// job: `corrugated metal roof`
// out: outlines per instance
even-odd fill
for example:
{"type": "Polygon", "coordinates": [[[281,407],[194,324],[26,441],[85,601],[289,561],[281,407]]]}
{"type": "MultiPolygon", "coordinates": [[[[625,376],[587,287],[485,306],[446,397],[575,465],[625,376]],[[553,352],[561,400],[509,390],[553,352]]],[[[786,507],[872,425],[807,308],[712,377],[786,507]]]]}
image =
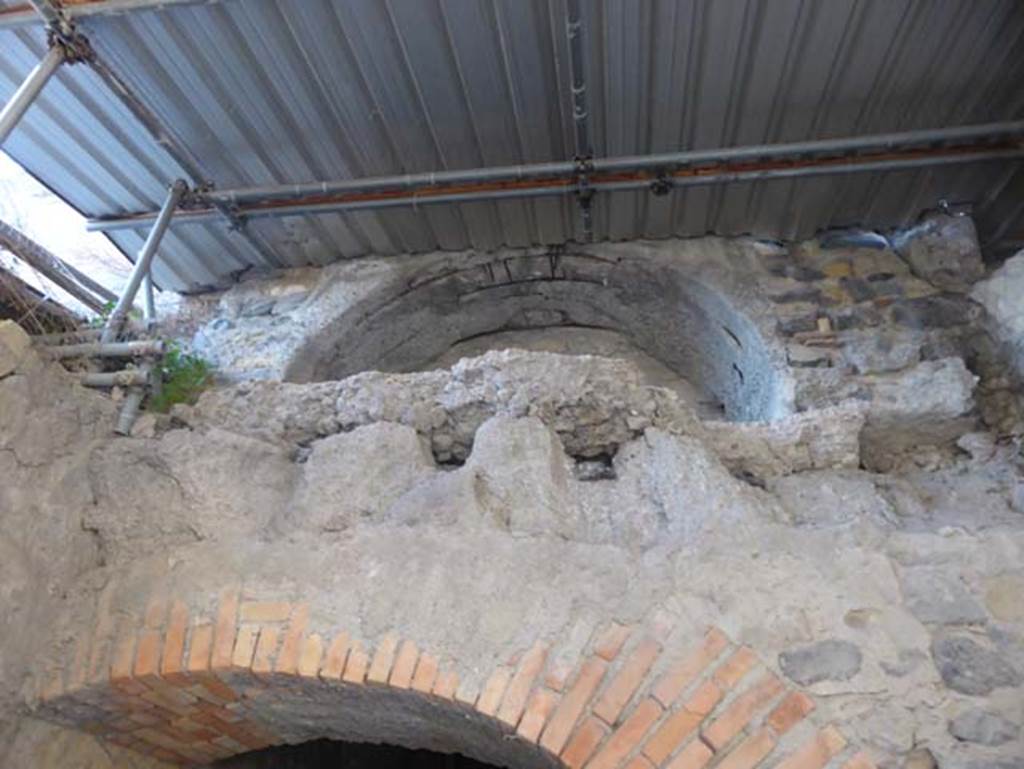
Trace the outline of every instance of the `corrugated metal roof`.
{"type": "MultiPolygon", "coordinates": [[[[100,54],[193,154],[219,188],[567,159],[573,155],[564,0],[302,0],[227,0],[217,3],[85,19],[80,25],[100,54]]],[[[1024,118],[1024,4],[1011,0],[585,0],[589,94],[595,155],[608,156],[816,138],[1024,118]]],[[[826,226],[857,224],[884,227],[905,224],[941,199],[1003,210],[1021,182],[1020,168],[992,165],[696,188],[661,198],[638,192],[600,196],[595,204],[595,235],[604,239],[746,233],[781,238],[805,237],[826,226]]],[[[108,215],[157,207],[169,180],[182,173],[84,65],[63,69],[4,149],[87,216],[108,215]]],[[[577,211],[569,200],[543,199],[255,221],[249,226],[270,245],[281,264],[321,263],[362,254],[563,242],[580,235],[577,211]]],[[[158,283],[193,290],[264,259],[238,234],[208,223],[175,228],[162,254],[158,283]]],[[[0,98],[6,98],[43,52],[42,31],[0,31],[0,98]]],[[[115,233],[116,244],[133,254],[142,235],[115,233]]]]}

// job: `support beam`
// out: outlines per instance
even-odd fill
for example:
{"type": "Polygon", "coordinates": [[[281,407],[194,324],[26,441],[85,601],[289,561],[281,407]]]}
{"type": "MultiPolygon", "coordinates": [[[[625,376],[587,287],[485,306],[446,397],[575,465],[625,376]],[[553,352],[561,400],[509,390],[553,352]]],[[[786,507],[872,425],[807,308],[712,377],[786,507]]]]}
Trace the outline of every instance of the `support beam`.
{"type": "Polygon", "coordinates": [[[63,261],[46,249],[7,223],[0,221],[0,248],[6,249],[86,306],[98,313],[104,312],[106,304],[117,299],[117,295],[94,281],[86,275],[63,261]]]}
{"type": "MultiPolygon", "coordinates": [[[[871,172],[907,170],[948,165],[1024,159],[1024,123],[1004,124],[991,135],[1002,140],[994,143],[987,141],[943,147],[921,146],[916,134],[907,134],[915,140],[904,149],[870,153],[847,152],[830,154],[822,149],[851,141],[846,140],[805,143],[805,156],[799,157],[759,147],[752,157],[748,147],[688,154],[712,159],[731,158],[718,163],[680,163],[678,167],[650,162],[647,157],[631,158],[627,164],[618,158],[593,161],[594,168],[609,167],[634,169],[614,172],[594,172],[589,178],[589,186],[595,193],[658,188],[667,191],[683,187],[871,172]],[[1005,129],[1007,125],[1015,127],[1017,134],[1005,129]]],[[[476,183],[419,186],[403,189],[333,195],[294,194],[310,185],[289,185],[278,188],[261,188],[261,193],[270,193],[270,197],[237,209],[247,218],[267,218],[427,205],[577,194],[578,189],[574,164],[569,164],[569,172],[542,178],[533,177],[534,166],[518,166],[527,182],[483,181],[476,183]]],[[[156,215],[149,212],[130,216],[89,221],[88,229],[104,231],[148,227],[156,215]]],[[[176,225],[214,221],[220,214],[209,208],[185,211],[175,219],[176,225]]],[[[349,182],[321,183],[320,188],[342,189],[351,185],[377,190],[380,179],[349,182]]],[[[481,169],[480,178],[486,180],[505,173],[494,174],[495,169],[481,169]]],[[[240,199],[249,199],[242,191],[226,191],[240,199]]],[[[857,143],[871,146],[866,139],[857,139],[857,143]]],[[[678,153],[672,157],[680,158],[688,153],[678,153]]]]}
{"type": "Polygon", "coordinates": [[[43,88],[65,59],[65,49],[58,44],[50,47],[45,56],[29,75],[0,112],[0,145],[3,144],[25,113],[35,100],[43,88]]]}
{"type": "Polygon", "coordinates": [[[108,319],[101,341],[105,343],[114,341],[132,306],[136,295],[143,280],[149,273],[158,248],[179,203],[187,188],[184,180],[177,180],[171,187],[154,225],[149,234],[139,254],[127,285],[118,302],[108,319]]]}
{"type": "MultiPolygon", "coordinates": [[[[64,16],[71,21],[104,16],[116,16],[151,10],[156,10],[181,6],[210,5],[222,1],[220,0],[88,0],[67,5],[63,10],[64,16]]],[[[37,26],[42,20],[33,6],[37,3],[29,1],[25,5],[10,7],[0,11],[0,29],[37,26]]]]}

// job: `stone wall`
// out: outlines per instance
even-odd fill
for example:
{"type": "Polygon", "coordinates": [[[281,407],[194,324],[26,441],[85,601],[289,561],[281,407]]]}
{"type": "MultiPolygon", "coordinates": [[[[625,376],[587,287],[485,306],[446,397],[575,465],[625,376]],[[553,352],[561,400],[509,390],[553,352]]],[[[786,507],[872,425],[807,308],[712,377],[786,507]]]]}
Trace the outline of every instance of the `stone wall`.
{"type": "Polygon", "coordinates": [[[275,743],[330,737],[453,750],[509,767],[728,767],[1010,769],[1024,752],[1024,489],[1012,367],[1013,315],[1004,313],[1013,264],[967,293],[960,276],[976,277],[963,220],[939,220],[880,250],[708,241],[594,247],[575,255],[506,254],[510,280],[481,284],[494,255],[366,262],[250,280],[208,304],[217,317],[200,321],[199,346],[222,364],[226,382],[168,416],[145,415],[130,439],[110,435],[117,406],[44,360],[12,323],[0,326],[0,621],[0,767],[191,765],[275,743]],[[386,369],[320,381],[308,371],[371,367],[385,319],[402,316],[421,279],[460,298],[495,291],[512,317],[550,329],[545,296],[590,314],[607,298],[619,315],[610,326],[679,375],[726,400],[733,365],[761,368],[762,415],[700,412],[677,388],[652,385],[630,360],[499,349],[431,371],[438,349],[416,349],[427,319],[452,343],[473,329],[414,314],[386,369]],[[572,259],[624,286],[646,260],[672,273],[684,312],[669,322],[659,312],[633,315],[624,292],[602,299],[544,293],[568,276],[572,259]],[[687,351],[720,355],[700,365],[664,351],[694,327],[687,351]],[[361,319],[374,342],[360,347],[344,324],[361,319]]]}

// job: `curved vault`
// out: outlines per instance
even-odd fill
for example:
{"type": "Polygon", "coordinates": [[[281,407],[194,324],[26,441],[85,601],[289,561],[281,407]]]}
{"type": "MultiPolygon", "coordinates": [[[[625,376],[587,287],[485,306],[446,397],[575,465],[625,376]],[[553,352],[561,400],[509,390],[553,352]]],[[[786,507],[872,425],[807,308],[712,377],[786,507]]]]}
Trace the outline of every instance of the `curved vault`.
{"type": "MultiPolygon", "coordinates": [[[[558,640],[540,639],[486,671],[465,669],[454,650],[432,652],[390,633],[371,647],[344,631],[314,632],[309,604],[245,599],[234,586],[223,591],[212,622],[180,600],[152,599],[139,623],[125,622],[110,635],[110,619],[100,616],[96,629],[82,633],[71,658],[46,671],[38,715],[176,765],[195,766],[279,744],[296,744],[323,738],[455,753],[512,769],[701,766],[713,760],[757,763],[771,755],[773,766],[815,766],[852,750],[835,727],[813,728],[814,703],[805,693],[790,688],[747,647],[735,645],[718,627],[678,649],[670,631],[654,622],[631,627],[612,622],[597,628],[589,643],[568,655],[558,640]]],[[[855,769],[870,769],[871,763],[859,754],[843,765],[855,769]]]]}
{"type": "Polygon", "coordinates": [[[469,258],[455,266],[449,261],[397,279],[329,322],[293,354],[284,379],[295,382],[337,380],[367,370],[402,372],[423,369],[461,342],[512,330],[573,327],[620,332],[636,347],[688,381],[732,419],[746,421],[778,418],[792,411],[784,353],[772,332],[757,324],[757,301],[737,280],[743,270],[724,270],[721,263],[729,255],[723,250],[695,262],[654,248],[604,250],[599,253],[572,252],[469,258]]]}

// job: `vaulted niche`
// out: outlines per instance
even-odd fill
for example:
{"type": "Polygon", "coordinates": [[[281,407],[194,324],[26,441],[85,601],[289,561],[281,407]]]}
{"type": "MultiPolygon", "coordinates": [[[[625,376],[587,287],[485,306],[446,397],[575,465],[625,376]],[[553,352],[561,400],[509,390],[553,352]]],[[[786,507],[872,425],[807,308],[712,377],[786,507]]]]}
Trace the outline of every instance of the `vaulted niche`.
{"type": "Polygon", "coordinates": [[[620,249],[608,257],[603,251],[531,254],[496,259],[478,255],[449,260],[402,276],[376,295],[342,313],[296,352],[285,378],[298,382],[334,380],[367,370],[405,372],[450,365],[460,354],[478,354],[488,349],[510,347],[633,358],[648,374],[652,384],[665,384],[689,391],[703,414],[742,421],[772,419],[790,412],[784,358],[778,346],[744,309],[756,307],[757,301],[746,295],[741,274],[703,258],[697,261],[651,248],[620,249]],[[668,383],[667,371],[681,381],[668,383]]]}

